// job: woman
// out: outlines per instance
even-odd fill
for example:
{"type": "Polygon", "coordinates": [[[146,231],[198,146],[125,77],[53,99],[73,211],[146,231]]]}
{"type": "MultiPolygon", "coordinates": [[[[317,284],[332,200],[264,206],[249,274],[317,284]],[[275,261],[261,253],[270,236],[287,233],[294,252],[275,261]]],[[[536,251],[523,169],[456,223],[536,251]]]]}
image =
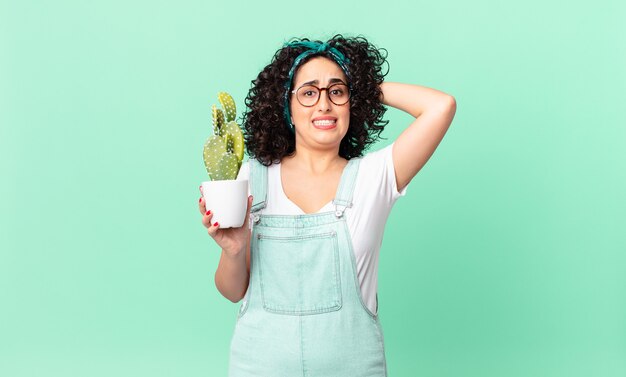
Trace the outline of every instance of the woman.
{"type": "Polygon", "coordinates": [[[384,349],[376,298],[378,258],[385,222],[395,201],[405,194],[407,185],[428,160],[440,142],[454,117],[456,106],[453,96],[425,87],[383,81],[385,56],[364,38],[347,38],[337,35],[325,43],[301,39],[285,44],[255,80],[247,98],[243,125],[250,162],[242,166],[238,179],[250,179],[247,220],[240,229],[220,229],[201,199],[199,205],[207,232],[223,250],[215,276],[215,283],[222,295],[234,302],[242,301],[231,345],[230,376],[387,376],[384,349]],[[377,140],[387,122],[382,120],[384,105],[401,109],[416,118],[390,146],[363,156],[365,149],[377,140]]]}

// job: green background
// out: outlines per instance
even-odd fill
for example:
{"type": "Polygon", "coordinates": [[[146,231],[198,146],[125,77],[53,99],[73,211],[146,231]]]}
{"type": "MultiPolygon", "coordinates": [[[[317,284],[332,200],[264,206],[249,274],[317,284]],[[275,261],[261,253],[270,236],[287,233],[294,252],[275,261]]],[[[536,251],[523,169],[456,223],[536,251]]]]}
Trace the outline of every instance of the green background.
{"type": "MultiPolygon", "coordinates": [[[[210,131],[210,108],[219,90],[232,93],[241,112],[251,82],[285,40],[298,35],[325,39],[335,34],[362,35],[389,52],[390,72],[386,80],[419,84],[447,92],[457,99],[457,114],[446,138],[391,212],[381,252],[379,294],[390,376],[582,376],[621,377],[626,376],[626,119],[623,111],[626,85],[625,3],[621,0],[574,3],[570,1],[314,1],[304,2],[114,1],[0,1],[0,236],[0,376],[226,376],[229,344],[238,306],[221,297],[212,281],[220,252],[200,224],[198,184],[206,178],[200,150],[210,131]]],[[[390,122],[375,150],[392,142],[411,121],[411,116],[391,108],[386,115],[390,122]]]]}

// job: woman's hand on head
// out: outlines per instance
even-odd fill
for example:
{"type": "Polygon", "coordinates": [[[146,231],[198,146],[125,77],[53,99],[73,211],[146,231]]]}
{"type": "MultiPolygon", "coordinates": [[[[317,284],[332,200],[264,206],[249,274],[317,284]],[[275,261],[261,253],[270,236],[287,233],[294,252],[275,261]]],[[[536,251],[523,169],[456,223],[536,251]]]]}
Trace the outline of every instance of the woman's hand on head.
{"type": "Polygon", "coordinates": [[[220,229],[218,223],[212,221],[213,215],[210,209],[206,209],[204,199],[202,196],[199,201],[199,209],[202,216],[202,223],[207,229],[208,233],[228,256],[235,256],[246,252],[247,244],[249,241],[251,232],[249,228],[249,217],[253,199],[252,196],[248,196],[247,210],[246,212],[244,224],[238,228],[232,228],[220,229]]]}

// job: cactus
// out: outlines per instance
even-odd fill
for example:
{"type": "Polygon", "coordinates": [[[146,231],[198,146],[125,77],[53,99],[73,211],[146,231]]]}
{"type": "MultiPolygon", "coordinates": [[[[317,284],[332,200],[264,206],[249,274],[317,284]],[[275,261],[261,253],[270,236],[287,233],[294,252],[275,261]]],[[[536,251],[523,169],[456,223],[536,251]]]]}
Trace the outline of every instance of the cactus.
{"type": "Polygon", "coordinates": [[[227,92],[219,92],[218,98],[223,110],[213,105],[212,110],[213,135],[208,138],[204,145],[203,153],[203,157],[206,168],[211,180],[232,180],[236,179],[244,157],[244,141],[243,134],[240,127],[235,121],[236,113],[236,107],[233,99],[227,92]]]}

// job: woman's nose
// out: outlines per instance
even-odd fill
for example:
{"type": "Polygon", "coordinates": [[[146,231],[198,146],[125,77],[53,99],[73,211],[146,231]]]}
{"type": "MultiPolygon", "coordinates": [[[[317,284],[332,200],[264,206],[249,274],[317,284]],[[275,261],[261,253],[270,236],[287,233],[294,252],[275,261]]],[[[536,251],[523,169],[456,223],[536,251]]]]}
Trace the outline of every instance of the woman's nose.
{"type": "Polygon", "coordinates": [[[320,94],[319,95],[320,97],[318,101],[318,109],[322,111],[326,111],[330,109],[331,105],[331,103],[328,96],[328,90],[321,90],[320,94]]]}

